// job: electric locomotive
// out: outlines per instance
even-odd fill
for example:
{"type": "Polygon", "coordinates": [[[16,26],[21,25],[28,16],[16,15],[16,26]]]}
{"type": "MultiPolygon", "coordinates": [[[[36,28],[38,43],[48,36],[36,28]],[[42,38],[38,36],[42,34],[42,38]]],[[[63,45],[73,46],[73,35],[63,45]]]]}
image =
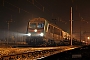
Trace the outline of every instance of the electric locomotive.
{"type": "Polygon", "coordinates": [[[70,37],[69,33],[68,33],[64,31],[60,28],[54,24],[50,23],[50,22],[43,18],[35,18],[33,19],[28,22],[27,31],[26,42],[28,45],[35,46],[55,46],[59,43],[60,43],[61,40],[66,39],[64,38],[70,39],[70,37]]]}

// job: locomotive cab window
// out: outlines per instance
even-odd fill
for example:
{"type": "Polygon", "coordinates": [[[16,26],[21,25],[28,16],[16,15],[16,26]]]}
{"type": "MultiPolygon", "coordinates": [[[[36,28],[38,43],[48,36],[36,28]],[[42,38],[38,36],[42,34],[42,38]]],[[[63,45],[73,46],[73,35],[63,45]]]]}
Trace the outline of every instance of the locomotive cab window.
{"type": "Polygon", "coordinates": [[[38,23],[37,26],[37,28],[44,28],[44,23],[38,23]]]}
{"type": "Polygon", "coordinates": [[[37,24],[35,23],[30,23],[30,28],[36,28],[37,24]]]}

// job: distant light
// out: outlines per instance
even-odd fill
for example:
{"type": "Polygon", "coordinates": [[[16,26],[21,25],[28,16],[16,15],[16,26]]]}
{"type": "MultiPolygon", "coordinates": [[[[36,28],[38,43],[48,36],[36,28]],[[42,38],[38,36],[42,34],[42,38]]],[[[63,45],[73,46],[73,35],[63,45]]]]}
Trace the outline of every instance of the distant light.
{"type": "Polygon", "coordinates": [[[81,41],[84,42],[86,41],[81,41]]]}
{"type": "Polygon", "coordinates": [[[90,39],[90,37],[87,37],[87,39],[90,39]]]}

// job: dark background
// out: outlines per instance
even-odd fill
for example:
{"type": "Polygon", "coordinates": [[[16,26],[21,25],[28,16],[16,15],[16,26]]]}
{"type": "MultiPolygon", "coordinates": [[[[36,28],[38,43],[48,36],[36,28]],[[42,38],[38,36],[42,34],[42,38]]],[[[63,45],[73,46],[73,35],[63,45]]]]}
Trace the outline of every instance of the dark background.
{"type": "Polygon", "coordinates": [[[90,0],[0,0],[0,30],[3,34],[2,30],[3,31],[5,32],[8,31],[8,25],[6,21],[8,21],[12,20],[12,22],[10,22],[9,26],[10,26],[9,28],[10,32],[17,32],[24,33],[26,32],[27,22],[31,20],[32,18],[36,18],[40,17],[45,18],[45,19],[51,21],[49,22],[55,23],[55,21],[57,25],[64,30],[68,32],[70,32],[70,9],[72,6],[73,10],[73,35],[78,38],[79,38],[80,28],[81,26],[81,31],[83,36],[85,33],[88,37],[89,35],[90,30],[89,25],[90,25],[89,21],[90,17],[89,18],[90,14],[90,0]],[[55,19],[57,20],[52,20],[55,19]]]}

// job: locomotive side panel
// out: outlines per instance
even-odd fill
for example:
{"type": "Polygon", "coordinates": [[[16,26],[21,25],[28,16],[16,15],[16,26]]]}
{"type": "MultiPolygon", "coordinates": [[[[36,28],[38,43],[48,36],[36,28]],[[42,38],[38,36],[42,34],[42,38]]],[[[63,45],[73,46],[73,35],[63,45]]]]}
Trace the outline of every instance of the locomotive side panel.
{"type": "Polygon", "coordinates": [[[45,33],[47,33],[46,37],[51,40],[53,40],[57,43],[61,40],[63,40],[63,34],[61,29],[50,23],[49,22],[48,28],[48,32],[45,33]]]}

